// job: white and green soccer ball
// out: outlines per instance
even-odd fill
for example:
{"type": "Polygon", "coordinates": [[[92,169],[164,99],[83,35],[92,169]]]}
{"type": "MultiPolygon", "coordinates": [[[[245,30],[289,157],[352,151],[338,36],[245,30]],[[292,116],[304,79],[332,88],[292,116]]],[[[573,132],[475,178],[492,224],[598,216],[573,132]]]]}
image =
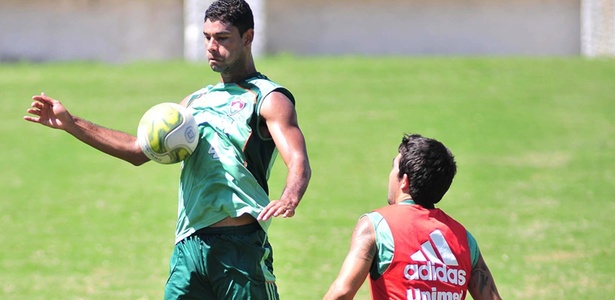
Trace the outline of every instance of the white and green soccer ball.
{"type": "Polygon", "coordinates": [[[189,110],[176,103],[167,102],[158,104],[147,110],[140,120],[137,131],[137,140],[139,145],[146,156],[152,160],[162,164],[172,164],[180,162],[189,157],[194,151],[198,144],[198,126],[193,116],[189,110]]]}

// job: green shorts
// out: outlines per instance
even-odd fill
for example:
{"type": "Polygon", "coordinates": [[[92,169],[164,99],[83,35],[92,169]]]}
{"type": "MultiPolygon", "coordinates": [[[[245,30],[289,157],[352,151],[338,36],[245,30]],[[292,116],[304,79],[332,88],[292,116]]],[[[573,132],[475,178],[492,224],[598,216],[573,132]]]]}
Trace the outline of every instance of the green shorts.
{"type": "Polygon", "coordinates": [[[279,299],[272,265],[273,261],[272,250],[266,234],[257,222],[251,224],[234,227],[210,227],[202,229],[176,244],[170,262],[170,274],[166,284],[164,300],[190,299],[279,299]]]}

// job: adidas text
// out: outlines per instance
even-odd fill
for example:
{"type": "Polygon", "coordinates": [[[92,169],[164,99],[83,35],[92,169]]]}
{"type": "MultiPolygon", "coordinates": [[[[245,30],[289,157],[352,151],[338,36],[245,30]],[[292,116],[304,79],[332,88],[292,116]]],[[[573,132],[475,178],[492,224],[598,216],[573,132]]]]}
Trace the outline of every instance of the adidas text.
{"type": "Polygon", "coordinates": [[[463,299],[464,292],[460,291],[459,293],[453,292],[448,292],[438,291],[433,286],[430,291],[422,291],[416,288],[407,290],[407,299],[410,300],[459,300],[463,299]]]}
{"type": "MultiPolygon", "coordinates": [[[[426,264],[408,264],[404,270],[404,275],[406,279],[411,280],[436,281],[447,283],[455,284],[459,286],[464,286],[466,282],[466,274],[465,270],[460,270],[452,268],[448,268],[444,265],[437,266],[433,263],[428,261],[426,264]]],[[[441,298],[432,298],[436,300],[441,298]]]]}

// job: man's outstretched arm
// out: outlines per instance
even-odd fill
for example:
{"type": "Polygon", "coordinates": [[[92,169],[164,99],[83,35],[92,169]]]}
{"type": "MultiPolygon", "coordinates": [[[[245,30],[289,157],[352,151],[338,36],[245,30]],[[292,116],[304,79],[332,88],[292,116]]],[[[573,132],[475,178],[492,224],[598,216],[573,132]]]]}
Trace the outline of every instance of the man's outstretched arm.
{"type": "Polygon", "coordinates": [[[24,116],[24,120],[31,122],[40,124],[55,129],[59,129],[65,131],[86,144],[107,154],[124,160],[134,165],[140,165],[150,160],[148,159],[139,147],[135,136],[119,131],[106,128],[95,124],[86,120],[70,114],[61,102],[42,93],[32,97],[33,101],[30,107],[27,111],[30,115],[24,116]]]}

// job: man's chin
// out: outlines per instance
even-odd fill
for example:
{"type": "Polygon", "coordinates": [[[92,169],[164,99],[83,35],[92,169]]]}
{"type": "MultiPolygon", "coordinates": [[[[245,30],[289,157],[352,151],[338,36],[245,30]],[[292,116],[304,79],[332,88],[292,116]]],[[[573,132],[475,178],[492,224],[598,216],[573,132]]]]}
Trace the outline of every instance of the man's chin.
{"type": "Polygon", "coordinates": [[[219,65],[214,62],[211,62],[210,60],[209,64],[210,68],[215,72],[219,72],[218,73],[222,72],[223,68],[219,65]]]}

